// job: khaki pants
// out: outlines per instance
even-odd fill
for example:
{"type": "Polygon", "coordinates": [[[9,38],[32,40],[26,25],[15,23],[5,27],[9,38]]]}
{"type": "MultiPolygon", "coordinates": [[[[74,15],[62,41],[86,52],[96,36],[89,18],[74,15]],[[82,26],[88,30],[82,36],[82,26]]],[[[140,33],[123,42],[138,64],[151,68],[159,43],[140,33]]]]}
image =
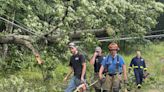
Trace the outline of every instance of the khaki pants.
{"type": "Polygon", "coordinates": [[[106,79],[104,83],[103,82],[102,87],[104,90],[108,90],[110,92],[119,92],[120,86],[121,76],[120,75],[116,75],[112,76],[106,75],[106,79]]]}
{"type": "Polygon", "coordinates": [[[110,92],[119,92],[121,86],[120,83],[121,79],[121,75],[115,75],[111,76],[107,75],[106,77],[107,77],[109,81],[110,81],[108,85],[109,91],[110,92]]]}
{"type": "MultiPolygon", "coordinates": [[[[94,87],[97,89],[101,89],[102,88],[104,90],[108,90],[110,92],[119,92],[120,86],[121,88],[120,83],[121,79],[121,75],[116,75],[112,76],[106,75],[106,77],[104,83],[101,83],[100,81],[95,84],[94,87]]],[[[99,77],[97,73],[96,75],[95,73],[94,78],[95,81],[99,79],[99,77]]]]}
{"type": "MultiPolygon", "coordinates": [[[[94,85],[95,88],[98,89],[109,90],[109,86],[108,88],[109,82],[110,84],[109,77],[108,79],[106,76],[105,81],[106,82],[102,83],[99,81],[95,84],[94,85]]],[[[94,76],[94,81],[99,80],[99,78],[98,73],[95,73],[94,76]]]]}

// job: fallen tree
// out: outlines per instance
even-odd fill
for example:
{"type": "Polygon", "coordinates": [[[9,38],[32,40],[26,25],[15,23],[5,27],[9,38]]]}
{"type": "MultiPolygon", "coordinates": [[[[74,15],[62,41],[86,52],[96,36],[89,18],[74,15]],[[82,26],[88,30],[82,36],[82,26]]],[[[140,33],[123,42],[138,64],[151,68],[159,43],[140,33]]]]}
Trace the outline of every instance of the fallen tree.
{"type": "Polygon", "coordinates": [[[1,34],[0,39],[0,43],[3,44],[19,44],[24,46],[31,50],[34,55],[35,56],[38,63],[38,64],[42,64],[43,62],[38,51],[36,51],[38,50],[34,48],[30,40],[31,40],[29,36],[17,35],[11,34],[13,35],[6,35],[2,36],[1,34]]]}

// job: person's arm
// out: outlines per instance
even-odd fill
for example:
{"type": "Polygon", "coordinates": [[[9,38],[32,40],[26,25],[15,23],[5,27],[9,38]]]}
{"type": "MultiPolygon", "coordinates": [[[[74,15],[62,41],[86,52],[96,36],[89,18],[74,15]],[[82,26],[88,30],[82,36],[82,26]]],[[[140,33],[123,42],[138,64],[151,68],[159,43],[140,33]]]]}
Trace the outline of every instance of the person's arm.
{"type": "Polygon", "coordinates": [[[143,62],[144,71],[147,71],[147,66],[146,68],[145,59],[143,62]]]}
{"type": "Polygon", "coordinates": [[[124,80],[127,80],[127,76],[126,69],[126,65],[124,63],[122,67],[123,68],[124,80]]]}
{"type": "Polygon", "coordinates": [[[84,61],[82,64],[82,72],[81,77],[81,81],[84,81],[84,77],[86,72],[86,63],[84,61]]]}
{"type": "Polygon", "coordinates": [[[132,59],[130,64],[129,67],[133,67],[132,66],[133,59],[132,59]]]}
{"type": "Polygon", "coordinates": [[[95,52],[90,61],[90,64],[93,65],[94,65],[96,57],[98,54],[99,53],[95,52]]]}
{"type": "Polygon", "coordinates": [[[84,81],[84,77],[86,73],[86,64],[85,59],[83,55],[81,55],[80,60],[81,58],[82,66],[82,72],[81,77],[81,81],[84,81]]]}
{"type": "Polygon", "coordinates": [[[70,67],[70,71],[65,77],[63,80],[64,81],[66,81],[70,75],[71,75],[73,71],[72,67],[70,67]]]}
{"type": "Polygon", "coordinates": [[[68,73],[64,79],[63,81],[66,81],[70,75],[71,75],[73,71],[71,59],[73,58],[71,56],[70,60],[69,65],[70,68],[68,69],[70,69],[68,73]]]}
{"type": "Polygon", "coordinates": [[[133,61],[133,59],[132,59],[128,68],[128,72],[129,74],[132,69],[133,61]]]}
{"type": "Polygon", "coordinates": [[[99,70],[99,78],[100,80],[103,79],[103,75],[102,75],[105,67],[106,65],[106,59],[108,58],[103,59],[103,61],[101,62],[101,66],[99,70]]]}
{"type": "Polygon", "coordinates": [[[103,75],[102,74],[104,70],[104,66],[102,64],[99,71],[99,75],[100,81],[103,77],[103,75]]]}
{"type": "Polygon", "coordinates": [[[126,82],[127,78],[126,67],[125,62],[123,58],[124,57],[120,57],[120,63],[122,67],[123,71],[124,82],[125,80],[126,82]]]}

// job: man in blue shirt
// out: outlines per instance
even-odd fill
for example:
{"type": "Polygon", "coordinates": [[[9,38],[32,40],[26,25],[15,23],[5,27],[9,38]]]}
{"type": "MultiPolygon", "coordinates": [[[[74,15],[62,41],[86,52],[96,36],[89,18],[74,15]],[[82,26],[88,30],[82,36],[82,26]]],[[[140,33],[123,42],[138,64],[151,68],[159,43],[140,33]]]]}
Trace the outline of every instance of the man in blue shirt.
{"type": "Polygon", "coordinates": [[[99,77],[101,81],[103,78],[102,74],[105,68],[107,68],[108,74],[107,72],[106,77],[108,77],[110,81],[109,88],[110,91],[115,92],[119,92],[120,87],[121,75],[123,71],[124,77],[124,81],[125,83],[127,79],[126,70],[126,66],[122,57],[123,56],[118,55],[117,52],[119,49],[118,45],[115,43],[111,43],[110,45],[109,43],[108,49],[109,47],[110,54],[106,56],[106,58],[102,61],[101,65],[102,64],[100,69],[99,72],[99,77]]]}
{"type": "Polygon", "coordinates": [[[143,70],[146,72],[147,69],[146,66],[144,59],[141,57],[141,53],[138,49],[136,52],[136,55],[137,53],[136,57],[134,57],[131,61],[129,68],[129,74],[132,68],[134,69],[134,74],[136,79],[136,83],[138,88],[141,88],[141,86],[143,79],[144,76],[142,75],[144,75],[143,70]]]}

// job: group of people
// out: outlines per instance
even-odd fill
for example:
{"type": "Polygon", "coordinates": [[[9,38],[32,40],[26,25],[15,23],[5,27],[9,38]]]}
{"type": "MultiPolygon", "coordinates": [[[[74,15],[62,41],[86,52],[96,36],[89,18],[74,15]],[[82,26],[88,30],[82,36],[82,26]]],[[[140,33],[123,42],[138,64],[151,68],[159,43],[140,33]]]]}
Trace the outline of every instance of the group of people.
{"type": "MultiPolygon", "coordinates": [[[[118,45],[117,44],[112,42],[112,43],[109,44],[108,49],[110,53],[108,55],[104,56],[103,56],[101,47],[97,47],[96,46],[95,51],[91,59],[90,60],[90,64],[94,66],[94,81],[96,81],[95,85],[94,83],[95,92],[102,92],[103,89],[103,92],[119,92],[119,91],[121,87],[121,83],[123,83],[127,84],[127,78],[126,67],[125,62],[122,56],[118,54],[117,53],[119,49],[118,45]],[[123,74],[123,78],[122,80],[122,76],[123,74]]],[[[86,79],[86,62],[85,58],[78,50],[77,46],[73,42],[69,43],[69,48],[72,54],[69,65],[71,70],[66,76],[63,81],[67,80],[70,75],[74,72],[74,75],[70,81],[69,85],[68,86],[65,91],[66,92],[74,92],[72,91],[78,87],[78,86],[83,84],[83,85],[79,91],[80,92],[85,92],[87,88],[86,79]]],[[[133,68],[136,80],[136,84],[138,88],[141,88],[141,86],[143,79],[143,72],[147,70],[144,59],[141,56],[141,55],[140,51],[137,51],[137,56],[132,59],[130,64],[129,67],[129,73],[132,69],[133,68]]]]}

